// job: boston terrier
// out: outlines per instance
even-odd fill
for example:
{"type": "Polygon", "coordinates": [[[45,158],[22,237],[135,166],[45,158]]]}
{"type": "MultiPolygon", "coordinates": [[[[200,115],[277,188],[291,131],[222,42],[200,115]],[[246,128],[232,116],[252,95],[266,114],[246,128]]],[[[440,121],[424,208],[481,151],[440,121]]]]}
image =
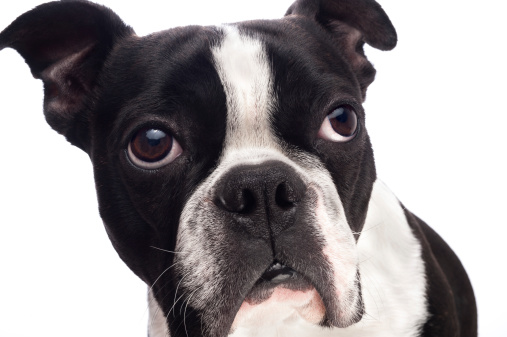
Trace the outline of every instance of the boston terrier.
{"type": "Polygon", "coordinates": [[[373,153],[365,124],[365,113],[362,104],[376,71],[363,52],[364,43],[381,50],[391,50],[397,43],[396,31],[380,5],[373,0],[297,0],[280,20],[260,20],[210,27],[180,27],[140,37],[110,9],[84,0],[47,2],[19,17],[0,34],[0,48],[15,48],[26,61],[34,77],[44,82],[44,113],[48,123],[74,145],[86,152],[92,160],[101,216],[113,246],[130,269],[148,285],[150,314],[149,337],[213,337],[280,336],[311,337],[477,336],[476,306],[472,287],[459,259],[437,233],[405,208],[376,176],[373,153]]]}

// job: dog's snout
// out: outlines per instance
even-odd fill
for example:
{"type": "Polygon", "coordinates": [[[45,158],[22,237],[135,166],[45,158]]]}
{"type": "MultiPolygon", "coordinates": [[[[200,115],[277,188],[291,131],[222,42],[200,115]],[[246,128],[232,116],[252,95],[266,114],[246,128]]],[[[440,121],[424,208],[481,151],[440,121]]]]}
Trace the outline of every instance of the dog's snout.
{"type": "Polygon", "coordinates": [[[223,176],[215,186],[214,201],[218,208],[226,211],[228,215],[234,218],[247,218],[254,219],[257,224],[261,221],[276,227],[288,227],[293,221],[293,215],[299,201],[304,197],[306,190],[306,184],[292,167],[282,162],[270,161],[257,165],[243,165],[235,167],[223,176]]]}

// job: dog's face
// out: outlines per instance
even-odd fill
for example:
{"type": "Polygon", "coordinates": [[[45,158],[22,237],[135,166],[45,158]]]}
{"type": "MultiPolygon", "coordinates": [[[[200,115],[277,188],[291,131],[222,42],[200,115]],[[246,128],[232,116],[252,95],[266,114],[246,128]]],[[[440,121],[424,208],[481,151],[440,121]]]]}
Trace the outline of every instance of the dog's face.
{"type": "Polygon", "coordinates": [[[45,112],[48,122],[74,144],[87,152],[93,163],[101,215],[113,245],[129,267],[148,284],[169,325],[171,336],[189,335],[224,336],[238,328],[256,324],[261,315],[277,321],[296,316],[314,324],[345,327],[357,322],[363,315],[356,243],[364,222],[375,175],[372,150],[365,127],[362,103],[375,71],[362,52],[364,41],[379,49],[392,49],[397,38],[387,16],[374,1],[300,1],[295,3],[282,20],[256,21],[218,27],[184,27],[138,38],[112,11],[86,2],[50,3],[22,16],[0,35],[0,47],[14,47],[24,56],[36,77],[43,79],[45,86],[45,112]],[[60,24],[39,33],[46,19],[60,24]]]}

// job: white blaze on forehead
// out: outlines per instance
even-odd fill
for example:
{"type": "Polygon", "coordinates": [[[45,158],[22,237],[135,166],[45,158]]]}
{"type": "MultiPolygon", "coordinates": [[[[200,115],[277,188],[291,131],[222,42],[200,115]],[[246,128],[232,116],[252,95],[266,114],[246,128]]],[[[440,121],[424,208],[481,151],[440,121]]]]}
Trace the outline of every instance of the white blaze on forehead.
{"type": "Polygon", "coordinates": [[[224,37],[222,43],[212,50],[215,64],[227,98],[227,128],[225,146],[225,151],[247,147],[257,147],[276,146],[271,134],[270,119],[270,110],[272,99],[272,74],[267,55],[263,43],[258,39],[241,33],[235,26],[223,26],[224,37]]]}

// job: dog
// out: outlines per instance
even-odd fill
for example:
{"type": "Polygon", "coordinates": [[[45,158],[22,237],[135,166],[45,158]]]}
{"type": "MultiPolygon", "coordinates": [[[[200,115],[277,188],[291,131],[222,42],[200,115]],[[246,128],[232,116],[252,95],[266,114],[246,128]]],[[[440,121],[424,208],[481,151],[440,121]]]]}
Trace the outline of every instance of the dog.
{"type": "Polygon", "coordinates": [[[44,114],[49,125],[90,156],[93,166],[101,217],[112,244],[127,266],[149,286],[150,312],[149,337],[203,336],[207,337],[286,336],[477,336],[476,306],[472,286],[460,261],[445,242],[425,223],[407,210],[376,176],[373,153],[365,125],[363,103],[376,72],[362,50],[365,43],[380,50],[392,50],[397,44],[396,30],[379,4],[372,0],[297,0],[280,20],[258,20],[214,27],[185,26],[139,38],[112,10],[83,0],[46,3],[22,15],[0,34],[0,49],[13,48],[23,56],[34,76],[44,82],[44,114]]]}

